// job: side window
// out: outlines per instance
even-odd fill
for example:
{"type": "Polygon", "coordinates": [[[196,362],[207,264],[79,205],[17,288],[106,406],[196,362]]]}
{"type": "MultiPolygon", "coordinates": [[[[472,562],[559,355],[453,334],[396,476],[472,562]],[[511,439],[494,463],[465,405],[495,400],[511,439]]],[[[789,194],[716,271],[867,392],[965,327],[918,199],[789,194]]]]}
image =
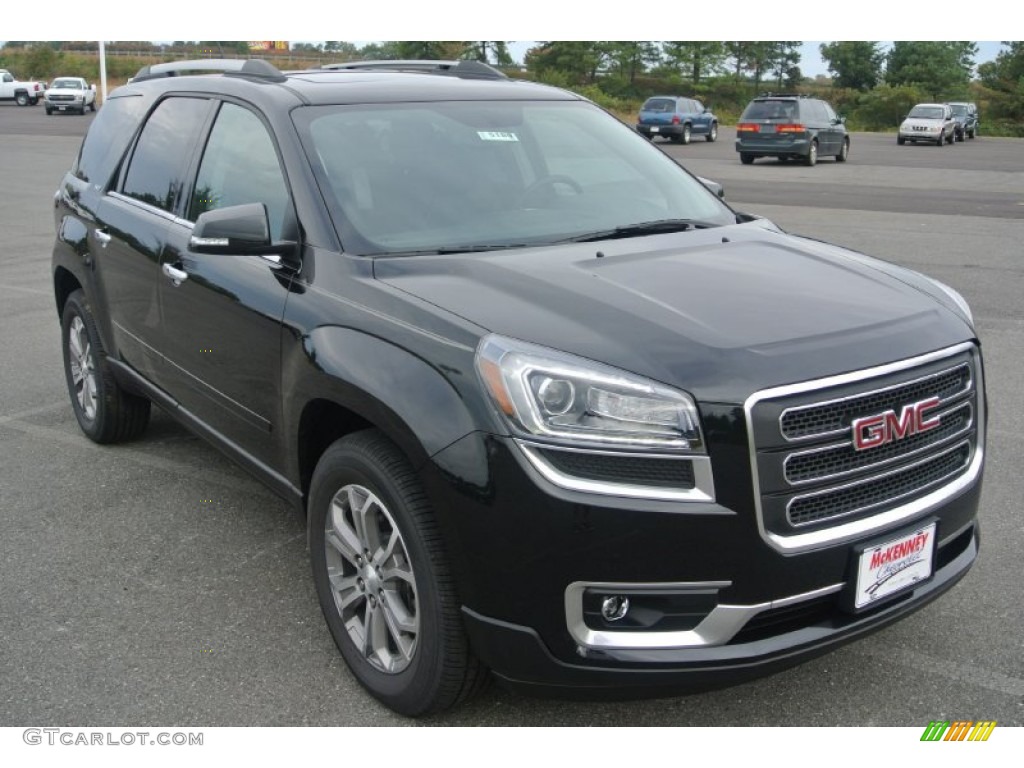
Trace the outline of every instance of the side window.
{"type": "Polygon", "coordinates": [[[139,96],[110,98],[96,116],[83,143],[77,160],[72,170],[73,174],[83,181],[91,183],[98,188],[106,185],[128,146],[145,112],[146,102],[139,96]]]}
{"type": "Polygon", "coordinates": [[[192,155],[192,151],[211,103],[205,99],[179,97],[166,99],[158,105],[143,128],[131,159],[122,191],[127,195],[167,211],[173,211],[180,195],[186,166],[192,155]]]}
{"type": "Polygon", "coordinates": [[[271,235],[274,240],[280,240],[289,204],[288,190],[271,137],[261,120],[250,110],[231,103],[223,103],[204,151],[188,214],[189,220],[194,221],[204,212],[224,207],[257,202],[265,204],[269,218],[271,235]]]}
{"type": "Polygon", "coordinates": [[[701,102],[697,101],[693,101],[693,111],[698,114],[702,114],[704,111],[704,107],[701,102]]]}
{"type": "Polygon", "coordinates": [[[825,113],[825,117],[828,122],[834,122],[836,119],[836,114],[829,104],[826,102],[821,102],[825,113]]]}

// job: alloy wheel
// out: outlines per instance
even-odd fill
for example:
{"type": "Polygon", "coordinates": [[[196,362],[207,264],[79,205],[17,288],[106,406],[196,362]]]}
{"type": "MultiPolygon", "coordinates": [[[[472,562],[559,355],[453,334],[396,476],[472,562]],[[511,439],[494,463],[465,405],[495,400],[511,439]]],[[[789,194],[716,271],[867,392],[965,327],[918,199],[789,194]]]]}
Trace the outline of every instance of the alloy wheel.
{"type": "Polygon", "coordinates": [[[336,607],[352,644],[375,669],[395,675],[407,668],[414,658],[420,627],[415,577],[406,545],[391,514],[383,503],[373,492],[361,485],[349,484],[340,489],[332,499],[325,526],[325,548],[328,576],[336,607]]]}

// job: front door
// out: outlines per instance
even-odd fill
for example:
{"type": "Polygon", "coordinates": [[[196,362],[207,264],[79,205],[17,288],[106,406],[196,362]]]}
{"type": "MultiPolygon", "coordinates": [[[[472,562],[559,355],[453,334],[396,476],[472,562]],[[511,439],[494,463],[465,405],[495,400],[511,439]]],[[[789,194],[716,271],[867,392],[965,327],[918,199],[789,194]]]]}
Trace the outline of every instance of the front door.
{"type": "Polygon", "coordinates": [[[199,254],[188,249],[194,221],[204,211],[259,201],[266,206],[273,240],[294,239],[294,215],[287,186],[270,133],[256,113],[235,103],[222,103],[207,141],[185,215],[170,226],[161,262],[168,269],[159,282],[164,317],[167,372],[165,387],[188,411],[257,460],[272,467],[279,465],[281,397],[280,386],[281,322],[292,274],[289,267],[260,256],[199,254]]]}

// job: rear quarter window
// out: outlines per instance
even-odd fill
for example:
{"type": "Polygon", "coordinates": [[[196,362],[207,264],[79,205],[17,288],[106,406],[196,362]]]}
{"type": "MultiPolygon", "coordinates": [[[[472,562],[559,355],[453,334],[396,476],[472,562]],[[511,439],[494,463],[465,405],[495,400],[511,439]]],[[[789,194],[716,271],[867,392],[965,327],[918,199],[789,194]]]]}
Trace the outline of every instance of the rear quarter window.
{"type": "Polygon", "coordinates": [[[137,95],[109,98],[96,115],[84,140],[72,172],[77,178],[103,189],[109,181],[143,118],[146,107],[145,100],[137,95]]]}

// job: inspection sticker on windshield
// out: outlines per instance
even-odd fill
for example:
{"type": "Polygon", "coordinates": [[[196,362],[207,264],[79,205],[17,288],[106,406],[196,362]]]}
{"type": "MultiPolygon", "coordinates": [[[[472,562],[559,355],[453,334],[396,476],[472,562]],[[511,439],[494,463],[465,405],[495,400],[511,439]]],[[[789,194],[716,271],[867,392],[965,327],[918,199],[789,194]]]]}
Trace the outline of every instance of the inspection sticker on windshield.
{"type": "Polygon", "coordinates": [[[489,141],[519,142],[519,139],[515,133],[507,132],[478,131],[478,135],[482,140],[489,141]]]}
{"type": "Polygon", "coordinates": [[[928,579],[932,573],[932,569],[936,523],[932,523],[908,534],[867,549],[860,554],[854,606],[857,610],[874,603],[885,597],[928,579]]]}

